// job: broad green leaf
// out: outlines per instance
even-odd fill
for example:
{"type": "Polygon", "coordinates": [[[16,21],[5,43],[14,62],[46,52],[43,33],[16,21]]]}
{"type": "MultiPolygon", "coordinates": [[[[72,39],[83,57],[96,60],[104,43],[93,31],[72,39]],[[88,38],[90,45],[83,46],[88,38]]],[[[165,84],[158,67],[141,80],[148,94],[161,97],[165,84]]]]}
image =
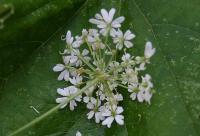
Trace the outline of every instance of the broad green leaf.
{"type": "Polygon", "coordinates": [[[157,50],[156,54],[148,68],[148,72],[152,75],[155,87],[157,91],[152,100],[151,105],[143,104],[131,101],[126,90],[121,90],[125,96],[125,100],[122,104],[125,108],[125,126],[119,126],[114,124],[110,130],[98,124],[95,124],[93,120],[87,120],[86,115],[87,111],[84,105],[80,104],[78,108],[73,112],[66,110],[60,110],[46,118],[42,121],[19,134],[21,136],[31,135],[36,136],[61,136],[65,135],[70,136],[74,136],[77,130],[88,136],[200,136],[200,87],[199,83],[200,77],[200,63],[199,59],[200,55],[200,30],[198,14],[200,10],[198,5],[200,4],[199,0],[177,0],[173,1],[159,0],[144,1],[136,0],[123,0],[119,1],[105,0],[88,0],[80,9],[78,13],[71,21],[66,24],[66,28],[60,29],[51,39],[47,41],[45,45],[39,48],[29,57],[29,61],[14,73],[7,81],[3,89],[3,93],[0,98],[0,135],[6,135],[21,127],[50,109],[55,106],[56,88],[65,86],[65,83],[56,81],[57,75],[51,71],[54,64],[58,63],[61,59],[58,53],[66,44],[60,40],[60,36],[66,32],[70,28],[74,34],[80,33],[82,28],[89,28],[88,19],[102,8],[108,8],[114,7],[118,10],[118,14],[126,16],[125,28],[130,28],[137,36],[134,49],[130,50],[133,55],[142,54],[144,49],[144,44],[146,40],[152,41],[157,50]],[[40,113],[36,113],[30,106],[34,106],[40,113]]]}
{"type": "Polygon", "coordinates": [[[28,58],[32,52],[50,38],[55,31],[72,18],[79,6],[83,4],[84,0],[76,0],[72,1],[68,0],[51,0],[53,1],[45,0],[33,0],[35,1],[29,0],[24,1],[18,0],[4,0],[0,2],[0,20],[5,20],[3,29],[0,29],[0,66],[1,64],[0,71],[0,80],[5,81],[9,75],[19,67],[24,62],[28,60],[23,58],[28,58]],[[14,11],[14,14],[10,15],[10,11],[14,11]],[[8,17],[6,16],[11,15],[8,17]]]}

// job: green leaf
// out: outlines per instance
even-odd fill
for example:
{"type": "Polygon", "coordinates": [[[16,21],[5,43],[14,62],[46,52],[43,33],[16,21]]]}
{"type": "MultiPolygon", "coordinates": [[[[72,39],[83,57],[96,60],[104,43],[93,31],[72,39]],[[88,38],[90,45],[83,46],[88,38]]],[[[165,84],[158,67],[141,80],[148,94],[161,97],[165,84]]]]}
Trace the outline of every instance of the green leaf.
{"type": "Polygon", "coordinates": [[[88,19],[102,8],[108,8],[115,7],[118,11],[117,15],[124,15],[126,18],[124,28],[129,28],[136,33],[135,45],[134,49],[129,51],[134,55],[142,54],[144,49],[144,44],[146,40],[152,41],[157,50],[156,54],[153,58],[149,66],[147,71],[152,75],[154,84],[157,91],[152,100],[151,105],[143,104],[131,101],[127,92],[122,90],[125,97],[123,104],[125,108],[125,126],[119,126],[114,124],[111,129],[106,128],[98,124],[95,124],[93,120],[87,120],[86,115],[87,111],[82,103],[73,113],[68,110],[60,110],[19,134],[21,136],[31,135],[36,136],[61,136],[65,135],[70,136],[74,136],[78,129],[85,136],[164,136],[200,136],[200,82],[200,28],[198,15],[200,11],[199,6],[199,0],[176,0],[172,1],[158,0],[145,1],[135,0],[123,0],[119,1],[105,0],[88,0],[80,9],[75,17],[71,21],[66,24],[66,28],[62,28],[56,33],[42,46],[35,51],[29,58],[27,62],[10,77],[5,84],[0,100],[0,135],[7,135],[26,124],[55,106],[56,90],[57,87],[64,87],[64,83],[56,81],[57,75],[52,72],[52,67],[62,59],[58,53],[64,47],[65,43],[59,39],[69,28],[75,34],[80,33],[82,28],[89,28],[88,19]],[[30,106],[34,106],[40,113],[36,113],[30,106]]]}
{"type": "Polygon", "coordinates": [[[14,71],[19,67],[26,61],[25,57],[28,58],[32,54],[34,50],[45,43],[53,34],[57,30],[64,24],[70,20],[78,8],[85,0],[76,0],[72,1],[68,0],[51,0],[53,1],[45,0],[33,0],[35,1],[29,0],[24,1],[14,0],[7,0],[5,1],[0,1],[0,20],[3,20],[4,27],[0,31],[0,66],[1,64],[0,71],[0,80],[5,81],[13,71],[14,71]],[[13,12],[15,14],[10,14],[13,12]]]}

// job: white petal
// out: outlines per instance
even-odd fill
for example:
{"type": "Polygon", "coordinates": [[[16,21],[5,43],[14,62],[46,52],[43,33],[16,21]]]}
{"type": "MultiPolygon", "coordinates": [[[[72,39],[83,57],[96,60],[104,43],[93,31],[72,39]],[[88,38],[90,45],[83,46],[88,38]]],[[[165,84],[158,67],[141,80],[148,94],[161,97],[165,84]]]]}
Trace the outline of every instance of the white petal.
{"type": "Polygon", "coordinates": [[[89,97],[87,96],[86,95],[83,99],[84,102],[87,103],[89,102],[89,97]]]}
{"type": "Polygon", "coordinates": [[[144,100],[143,91],[140,91],[139,93],[138,91],[137,98],[139,102],[143,102],[144,100]]]}
{"type": "Polygon", "coordinates": [[[132,93],[130,96],[131,99],[134,100],[136,99],[136,93],[132,93]]]}
{"type": "Polygon", "coordinates": [[[146,69],[145,64],[146,63],[141,63],[139,67],[139,70],[145,70],[146,69]]]}
{"type": "Polygon", "coordinates": [[[113,8],[109,11],[109,20],[110,18],[109,22],[111,22],[112,21],[116,10],[113,8]]]}
{"type": "Polygon", "coordinates": [[[111,111],[107,110],[101,114],[103,115],[101,116],[111,116],[111,111]]]}
{"type": "Polygon", "coordinates": [[[101,29],[100,32],[103,36],[106,36],[106,29],[101,29]]]}
{"type": "Polygon", "coordinates": [[[76,79],[77,77],[77,82],[80,83],[82,81],[83,77],[81,76],[77,76],[76,79]]]}
{"type": "Polygon", "coordinates": [[[120,115],[116,115],[115,118],[116,122],[120,125],[124,125],[124,116],[120,115]]]}
{"type": "Polygon", "coordinates": [[[70,110],[73,111],[75,106],[77,106],[76,102],[73,100],[71,100],[70,103],[70,110]]]}
{"type": "Polygon", "coordinates": [[[107,25],[104,23],[97,25],[98,28],[106,28],[107,25]]]}
{"type": "Polygon", "coordinates": [[[133,44],[129,41],[124,41],[124,45],[128,48],[129,48],[133,47],[133,44]]]}
{"type": "Polygon", "coordinates": [[[91,119],[94,115],[94,111],[89,111],[91,112],[87,113],[88,119],[91,119]]]}
{"type": "Polygon", "coordinates": [[[144,80],[145,78],[146,81],[150,81],[151,80],[151,76],[149,74],[145,74],[144,80]]]}
{"type": "Polygon", "coordinates": [[[71,31],[68,31],[66,37],[66,43],[70,45],[71,45],[73,41],[73,37],[71,35],[71,31]]]}
{"type": "Polygon", "coordinates": [[[77,130],[76,136],[82,136],[82,134],[78,131],[77,130]]]}
{"type": "Polygon", "coordinates": [[[112,27],[115,28],[120,28],[121,26],[121,24],[117,23],[113,24],[112,22],[112,27]]]}
{"type": "Polygon", "coordinates": [[[102,123],[102,125],[107,125],[108,128],[110,128],[112,123],[114,119],[114,117],[109,117],[105,119],[102,123]]]}
{"type": "Polygon", "coordinates": [[[62,71],[58,77],[58,79],[59,81],[64,79],[66,73],[69,73],[67,72],[69,71],[66,70],[62,71]]]}
{"type": "Polygon", "coordinates": [[[91,37],[93,36],[88,36],[87,38],[88,42],[93,43],[91,42],[95,42],[95,38],[91,37]]]}
{"type": "Polygon", "coordinates": [[[117,101],[122,101],[123,100],[123,96],[121,94],[117,94],[116,97],[117,101]]]}
{"type": "Polygon", "coordinates": [[[87,108],[90,109],[94,109],[94,105],[90,102],[87,104],[87,108]]]}
{"type": "Polygon", "coordinates": [[[95,105],[97,101],[94,97],[91,97],[91,103],[93,103],[95,105]]]}
{"type": "Polygon", "coordinates": [[[66,69],[65,71],[64,78],[65,81],[69,81],[69,73],[66,69]]]}
{"type": "Polygon", "coordinates": [[[78,59],[78,57],[76,56],[71,56],[70,61],[70,63],[73,63],[71,64],[75,63],[78,59]]]}
{"type": "Polygon", "coordinates": [[[126,61],[130,59],[131,55],[129,53],[125,53],[122,57],[122,61],[126,61]]]}
{"type": "Polygon", "coordinates": [[[117,32],[116,30],[112,28],[110,31],[110,36],[115,37],[117,32]]]}
{"type": "Polygon", "coordinates": [[[69,78],[70,83],[74,85],[76,85],[76,80],[74,76],[73,78],[69,78]]]}
{"type": "Polygon", "coordinates": [[[100,119],[101,121],[104,117],[100,114],[102,113],[99,112],[95,113],[95,121],[96,123],[100,123],[100,119]]]}
{"type": "Polygon", "coordinates": [[[70,56],[64,56],[63,59],[64,63],[67,64],[68,64],[70,60],[70,56]]]}
{"type": "Polygon", "coordinates": [[[96,15],[95,13],[95,18],[99,20],[102,20],[103,19],[101,15],[98,13],[96,15]]]}
{"type": "Polygon", "coordinates": [[[68,89],[64,88],[65,89],[58,88],[57,91],[57,93],[63,96],[68,96],[69,94],[68,89]]]}
{"type": "Polygon", "coordinates": [[[116,33],[118,37],[123,37],[123,33],[119,28],[117,32],[118,33],[116,33]]]}
{"type": "MultiPolygon", "coordinates": [[[[122,16],[117,18],[112,22],[112,26],[116,26],[117,24],[121,24],[121,23],[126,19],[122,16]]],[[[122,25],[118,26],[120,27],[122,25]]],[[[117,28],[119,27],[115,27],[117,28]]]]}
{"type": "Polygon", "coordinates": [[[150,105],[151,96],[152,98],[152,93],[149,92],[149,90],[146,90],[146,93],[144,95],[145,101],[149,103],[150,105]]]}
{"type": "Polygon", "coordinates": [[[82,55],[85,56],[89,54],[89,51],[86,49],[85,48],[82,52],[82,55]]]}
{"type": "Polygon", "coordinates": [[[60,106],[62,107],[60,107],[61,109],[67,106],[67,104],[65,104],[65,103],[67,99],[67,97],[61,97],[63,98],[58,98],[56,99],[56,103],[64,104],[60,106]]]}
{"type": "Polygon", "coordinates": [[[93,24],[99,25],[106,24],[104,22],[96,19],[89,19],[89,22],[93,24]]]}
{"type": "Polygon", "coordinates": [[[101,9],[101,13],[103,17],[104,21],[105,20],[108,24],[110,20],[108,12],[104,9],[101,9]]]}
{"type": "Polygon", "coordinates": [[[62,64],[57,64],[57,65],[53,67],[53,71],[57,72],[65,70],[63,69],[66,67],[62,64]]]}
{"type": "Polygon", "coordinates": [[[146,58],[149,58],[153,56],[156,50],[154,50],[156,49],[152,47],[152,43],[151,42],[147,42],[145,46],[145,49],[144,54],[146,58]]]}
{"type": "Polygon", "coordinates": [[[72,45],[73,48],[79,48],[81,44],[80,43],[79,41],[75,41],[72,45]]]}
{"type": "Polygon", "coordinates": [[[123,48],[123,44],[119,43],[116,44],[116,49],[121,50],[123,48]]]}
{"type": "Polygon", "coordinates": [[[127,30],[124,35],[125,40],[130,40],[136,37],[135,36],[135,35],[130,32],[132,31],[128,30],[127,30]]]}
{"type": "Polygon", "coordinates": [[[67,32],[66,39],[68,42],[71,38],[71,31],[68,30],[67,32]]]}
{"type": "Polygon", "coordinates": [[[117,106],[116,113],[118,114],[122,113],[124,111],[122,107],[120,105],[118,108],[117,106]]]}
{"type": "Polygon", "coordinates": [[[56,103],[64,103],[67,99],[67,97],[60,97],[62,98],[57,98],[56,101],[56,103]]]}
{"type": "Polygon", "coordinates": [[[81,102],[81,100],[82,96],[80,95],[76,97],[75,98],[76,101],[81,102]]]}
{"type": "Polygon", "coordinates": [[[69,90],[70,94],[73,94],[77,92],[79,90],[74,86],[71,86],[67,87],[69,90]]]}

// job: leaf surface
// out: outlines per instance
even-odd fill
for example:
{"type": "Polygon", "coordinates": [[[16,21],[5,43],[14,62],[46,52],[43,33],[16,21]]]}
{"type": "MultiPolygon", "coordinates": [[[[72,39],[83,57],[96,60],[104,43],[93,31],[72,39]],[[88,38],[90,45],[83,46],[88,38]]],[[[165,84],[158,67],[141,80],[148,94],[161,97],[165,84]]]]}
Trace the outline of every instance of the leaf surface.
{"type": "Polygon", "coordinates": [[[33,0],[35,1],[29,0],[24,1],[22,0],[4,0],[0,2],[0,19],[3,19],[3,17],[10,13],[10,9],[14,10],[14,14],[8,17],[4,22],[4,28],[0,30],[0,66],[1,64],[0,71],[0,81],[4,82],[8,79],[9,75],[22,65],[22,63],[26,62],[28,57],[32,54],[34,50],[45,43],[45,41],[48,41],[55,31],[59,29],[64,24],[72,18],[79,6],[83,4],[84,0],[76,0],[72,1],[68,0],[51,0],[53,1],[45,0],[33,0]],[[2,17],[1,15],[2,12],[2,17]]]}

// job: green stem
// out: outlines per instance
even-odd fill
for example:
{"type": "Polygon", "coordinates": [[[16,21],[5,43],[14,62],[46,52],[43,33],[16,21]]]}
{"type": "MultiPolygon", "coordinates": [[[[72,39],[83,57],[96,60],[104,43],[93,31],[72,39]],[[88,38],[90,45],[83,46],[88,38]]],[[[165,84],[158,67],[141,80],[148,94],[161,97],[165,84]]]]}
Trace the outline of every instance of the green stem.
{"type": "Polygon", "coordinates": [[[89,67],[94,71],[96,71],[96,69],[86,60],[84,58],[81,54],[77,53],[73,48],[73,50],[76,54],[78,57],[79,58],[89,67]]]}
{"type": "Polygon", "coordinates": [[[121,84],[119,84],[117,85],[123,88],[128,89],[130,89],[128,87],[121,84]]]}
{"type": "MultiPolygon", "coordinates": [[[[110,90],[110,88],[107,82],[104,82],[104,84],[106,88],[105,90],[108,90],[107,93],[110,97],[109,98],[109,102],[111,106],[111,110],[114,111],[113,107],[113,103],[112,102],[114,101],[111,101],[116,99],[114,98],[112,90],[110,90]]],[[[116,101],[115,102],[116,104],[116,101]]]]}
{"type": "Polygon", "coordinates": [[[113,60],[116,55],[116,51],[112,51],[112,55],[106,65],[106,69],[108,69],[109,65],[113,60]]]}
{"type": "Polygon", "coordinates": [[[86,85],[88,86],[86,86],[72,96],[70,97],[69,98],[64,104],[60,104],[54,107],[39,117],[38,117],[27,124],[20,128],[8,135],[9,136],[13,136],[18,134],[24,130],[25,130],[30,127],[34,125],[50,115],[57,111],[58,111],[58,110],[61,106],[69,103],[69,101],[80,95],[89,88],[98,82],[98,79],[95,79],[91,81],[86,85]]]}
{"type": "Polygon", "coordinates": [[[95,53],[92,49],[89,43],[86,41],[86,42],[91,54],[92,54],[94,60],[96,61],[95,53]]]}

